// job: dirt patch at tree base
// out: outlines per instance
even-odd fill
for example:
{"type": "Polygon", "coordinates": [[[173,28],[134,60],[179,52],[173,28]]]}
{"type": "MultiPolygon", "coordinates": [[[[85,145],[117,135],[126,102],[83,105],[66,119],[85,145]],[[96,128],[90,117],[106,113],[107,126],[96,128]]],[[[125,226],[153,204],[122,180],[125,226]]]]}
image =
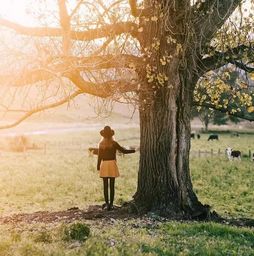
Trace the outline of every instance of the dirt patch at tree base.
{"type": "MultiPolygon", "coordinates": [[[[132,212],[126,207],[121,207],[115,206],[114,210],[109,211],[105,210],[104,211],[100,205],[92,205],[87,208],[88,209],[82,210],[77,207],[74,207],[67,210],[54,212],[43,211],[39,211],[34,213],[25,213],[15,214],[10,216],[0,217],[0,224],[7,224],[14,225],[18,223],[26,223],[30,224],[41,223],[54,223],[63,222],[70,223],[75,221],[88,220],[94,221],[99,219],[102,220],[118,220],[123,219],[125,220],[141,218],[145,217],[146,218],[152,219],[157,222],[162,222],[174,220],[184,222],[189,222],[193,220],[189,219],[182,219],[168,218],[164,216],[162,217],[152,212],[142,215],[137,214],[132,212]]],[[[254,227],[254,219],[242,218],[233,218],[229,219],[220,217],[216,212],[213,212],[208,220],[202,220],[203,222],[210,221],[218,223],[240,227],[254,227]]]]}
{"type": "Polygon", "coordinates": [[[111,211],[102,210],[102,207],[99,205],[93,205],[88,207],[88,209],[84,210],[79,209],[78,207],[74,207],[67,210],[60,211],[54,212],[44,211],[40,211],[32,213],[25,213],[15,214],[10,216],[0,217],[0,224],[14,224],[22,222],[29,223],[38,223],[36,222],[47,223],[61,222],[63,221],[68,222],[72,222],[76,220],[90,220],[105,219],[110,218],[121,219],[132,218],[137,217],[137,215],[129,213],[126,208],[116,207],[111,211]]]}

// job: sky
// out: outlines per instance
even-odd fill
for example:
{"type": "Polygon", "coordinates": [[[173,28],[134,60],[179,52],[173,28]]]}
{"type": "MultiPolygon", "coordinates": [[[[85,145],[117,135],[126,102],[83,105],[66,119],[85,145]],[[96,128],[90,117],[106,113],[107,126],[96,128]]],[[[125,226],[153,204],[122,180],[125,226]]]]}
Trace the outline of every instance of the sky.
{"type": "Polygon", "coordinates": [[[36,22],[31,15],[28,15],[26,11],[29,6],[29,2],[31,1],[25,0],[7,0],[9,1],[4,0],[0,0],[0,14],[1,18],[5,18],[10,20],[13,21],[21,23],[25,25],[32,25],[36,23],[36,22]]]}

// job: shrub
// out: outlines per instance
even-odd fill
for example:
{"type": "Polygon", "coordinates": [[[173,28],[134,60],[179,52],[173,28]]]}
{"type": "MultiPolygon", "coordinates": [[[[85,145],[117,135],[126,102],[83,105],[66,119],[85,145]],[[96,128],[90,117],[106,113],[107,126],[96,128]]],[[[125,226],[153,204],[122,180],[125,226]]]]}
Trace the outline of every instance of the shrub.
{"type": "Polygon", "coordinates": [[[82,223],[74,223],[70,225],[65,227],[63,233],[63,240],[68,241],[76,240],[77,241],[85,241],[88,237],[90,233],[90,229],[86,224],[82,223]]]}

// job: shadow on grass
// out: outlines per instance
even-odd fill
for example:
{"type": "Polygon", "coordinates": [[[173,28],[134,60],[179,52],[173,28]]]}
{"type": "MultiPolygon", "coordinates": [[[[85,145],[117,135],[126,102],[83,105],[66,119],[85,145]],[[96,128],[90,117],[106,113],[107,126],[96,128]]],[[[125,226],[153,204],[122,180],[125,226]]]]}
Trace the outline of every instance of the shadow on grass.
{"type": "Polygon", "coordinates": [[[210,215],[210,219],[207,221],[209,221],[222,224],[233,226],[242,227],[254,227],[254,219],[248,218],[224,218],[216,213],[214,210],[210,215]]]}
{"type": "Polygon", "coordinates": [[[32,213],[24,213],[16,214],[9,216],[0,217],[0,224],[13,224],[21,222],[32,223],[40,222],[45,223],[61,222],[63,221],[68,222],[72,222],[76,220],[80,220],[85,219],[89,220],[104,219],[110,218],[119,219],[132,218],[137,217],[137,215],[131,214],[124,208],[119,207],[115,207],[115,209],[111,211],[102,210],[102,207],[99,205],[91,205],[86,209],[82,210],[77,207],[74,207],[67,210],[53,212],[45,211],[40,211],[32,213]]]}

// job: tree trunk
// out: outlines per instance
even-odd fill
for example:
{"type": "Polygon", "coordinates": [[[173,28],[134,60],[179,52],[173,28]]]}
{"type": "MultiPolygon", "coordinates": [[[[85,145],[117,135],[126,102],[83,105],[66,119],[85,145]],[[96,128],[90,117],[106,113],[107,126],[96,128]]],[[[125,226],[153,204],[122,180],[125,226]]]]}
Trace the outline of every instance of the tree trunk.
{"type": "MultiPolygon", "coordinates": [[[[134,196],[134,201],[139,211],[155,211],[161,214],[177,218],[189,217],[190,218],[206,218],[209,213],[209,207],[201,204],[198,200],[193,190],[190,174],[189,165],[190,137],[191,130],[190,123],[192,100],[194,85],[197,81],[197,55],[193,46],[196,38],[188,37],[188,48],[182,47],[187,44],[180,35],[185,34],[190,28],[186,26],[185,20],[178,21],[174,20],[175,12],[171,5],[166,5],[166,0],[163,4],[164,8],[163,20],[151,23],[148,27],[145,21],[141,22],[145,35],[141,43],[145,59],[150,63],[146,65],[146,72],[139,74],[142,82],[139,93],[140,129],[140,158],[137,190],[134,196]],[[169,26],[170,30],[165,29],[169,26]]],[[[145,7],[151,6],[155,3],[154,15],[158,18],[161,14],[161,8],[156,1],[150,0],[145,0],[145,7]]],[[[187,7],[181,2],[176,1],[175,7],[180,10],[187,7]]]]}
{"type": "MultiPolygon", "coordinates": [[[[191,130],[190,126],[191,106],[191,96],[188,84],[184,78],[177,81],[169,81],[169,84],[175,83],[173,88],[163,87],[156,90],[147,103],[147,92],[140,93],[141,102],[146,99],[145,103],[140,105],[140,159],[137,190],[134,196],[134,201],[137,207],[141,211],[156,211],[160,214],[180,218],[184,217],[195,218],[206,218],[209,213],[209,207],[201,204],[198,200],[193,190],[190,174],[189,165],[190,137],[191,130]]],[[[178,77],[185,77],[183,74],[178,77]]]]}
{"type": "Polygon", "coordinates": [[[209,119],[209,115],[207,114],[205,117],[204,123],[205,125],[205,132],[208,132],[209,119]]]}

